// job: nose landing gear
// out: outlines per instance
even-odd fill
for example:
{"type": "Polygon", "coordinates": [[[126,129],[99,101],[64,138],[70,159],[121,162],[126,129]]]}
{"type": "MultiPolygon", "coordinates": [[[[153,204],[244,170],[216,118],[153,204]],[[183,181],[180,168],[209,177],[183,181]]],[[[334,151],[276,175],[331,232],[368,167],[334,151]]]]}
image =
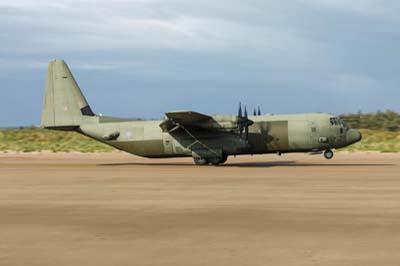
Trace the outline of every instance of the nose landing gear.
{"type": "Polygon", "coordinates": [[[324,157],[329,160],[333,158],[334,156],[334,154],[332,150],[326,150],[324,153],[324,157]]]}

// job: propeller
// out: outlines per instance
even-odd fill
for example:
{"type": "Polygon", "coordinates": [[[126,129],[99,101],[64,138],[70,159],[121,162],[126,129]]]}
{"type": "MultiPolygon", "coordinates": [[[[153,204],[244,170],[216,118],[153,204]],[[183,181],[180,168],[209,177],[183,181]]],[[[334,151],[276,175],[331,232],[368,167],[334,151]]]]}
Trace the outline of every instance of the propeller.
{"type": "Polygon", "coordinates": [[[242,137],[243,130],[243,126],[242,119],[243,121],[242,107],[241,102],[239,103],[238,118],[238,126],[240,137],[242,137]]]}
{"type": "MultiPolygon", "coordinates": [[[[249,122],[250,120],[248,118],[247,108],[245,105],[245,114],[244,116],[246,120],[245,129],[245,139],[248,140],[249,130],[249,122]]],[[[251,124],[253,123],[252,121],[251,124]]]]}
{"type": "Polygon", "coordinates": [[[258,108],[258,116],[261,116],[261,109],[259,105],[258,108]]]}
{"type": "Polygon", "coordinates": [[[239,103],[238,120],[238,124],[239,134],[241,138],[243,135],[243,130],[245,134],[245,139],[248,140],[249,130],[249,126],[250,126],[254,123],[252,120],[248,119],[248,114],[246,105],[244,108],[244,116],[243,114],[242,107],[241,103],[239,103]]]}
{"type": "Polygon", "coordinates": [[[256,116],[257,116],[257,112],[256,108],[254,108],[253,115],[256,116]]]}

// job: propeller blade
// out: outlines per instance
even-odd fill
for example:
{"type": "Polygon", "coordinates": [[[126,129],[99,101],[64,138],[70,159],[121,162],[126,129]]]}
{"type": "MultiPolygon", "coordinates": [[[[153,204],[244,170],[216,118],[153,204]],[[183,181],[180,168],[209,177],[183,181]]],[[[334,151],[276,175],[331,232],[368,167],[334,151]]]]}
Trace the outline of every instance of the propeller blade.
{"type": "Polygon", "coordinates": [[[261,116],[261,109],[259,105],[258,108],[258,116],[261,116]]]}
{"type": "Polygon", "coordinates": [[[256,116],[257,116],[257,112],[256,108],[254,108],[253,115],[256,116]]]}
{"type": "Polygon", "coordinates": [[[240,137],[242,137],[243,131],[243,126],[242,119],[243,121],[242,117],[243,118],[242,106],[241,102],[239,102],[238,115],[238,129],[240,137]]]}
{"type": "Polygon", "coordinates": [[[248,140],[249,130],[249,121],[248,116],[247,107],[245,104],[244,112],[245,122],[244,120],[245,126],[244,125],[245,134],[245,139],[248,140]]]}
{"type": "MultiPolygon", "coordinates": [[[[254,122],[249,119],[248,118],[248,113],[246,104],[244,107],[244,111],[243,113],[242,105],[243,104],[239,103],[238,117],[237,120],[238,130],[240,137],[243,137],[243,133],[245,133],[245,139],[248,140],[249,132],[249,126],[251,126],[254,122]]],[[[254,109],[254,113],[256,116],[257,111],[255,107],[254,109]]]]}

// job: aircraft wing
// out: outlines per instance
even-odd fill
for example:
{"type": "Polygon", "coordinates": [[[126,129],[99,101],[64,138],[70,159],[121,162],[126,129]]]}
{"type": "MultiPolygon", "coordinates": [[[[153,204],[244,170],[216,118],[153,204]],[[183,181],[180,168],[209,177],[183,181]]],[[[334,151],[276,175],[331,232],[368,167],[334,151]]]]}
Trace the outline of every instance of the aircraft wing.
{"type": "Polygon", "coordinates": [[[220,141],[221,138],[230,139],[234,145],[244,145],[245,142],[231,133],[237,132],[237,118],[233,116],[211,116],[192,111],[175,111],[166,113],[166,118],[160,125],[163,131],[168,133],[185,148],[192,151],[197,156],[202,158],[213,157],[219,157],[223,156],[220,141]]]}
{"type": "Polygon", "coordinates": [[[191,125],[199,123],[202,123],[213,120],[211,116],[192,111],[173,111],[175,112],[170,112],[166,113],[167,118],[177,123],[185,125],[191,125]]]}
{"type": "Polygon", "coordinates": [[[192,111],[188,110],[182,111],[175,111],[166,113],[166,119],[160,126],[164,131],[168,131],[175,127],[179,125],[185,127],[191,128],[214,129],[218,127],[218,123],[211,116],[192,111]]]}

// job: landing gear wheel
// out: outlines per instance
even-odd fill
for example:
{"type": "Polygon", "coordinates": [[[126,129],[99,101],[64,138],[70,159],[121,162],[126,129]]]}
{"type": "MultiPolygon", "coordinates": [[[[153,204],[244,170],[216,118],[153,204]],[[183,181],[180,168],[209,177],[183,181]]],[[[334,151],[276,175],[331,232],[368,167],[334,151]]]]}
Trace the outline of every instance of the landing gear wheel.
{"type": "Polygon", "coordinates": [[[329,160],[333,158],[334,156],[334,154],[332,150],[326,150],[324,153],[324,157],[329,160]]]}
{"type": "Polygon", "coordinates": [[[201,158],[193,158],[195,164],[198,165],[202,166],[210,164],[209,163],[209,161],[207,159],[201,158]]]}
{"type": "Polygon", "coordinates": [[[221,161],[220,160],[220,164],[224,164],[227,160],[228,159],[228,155],[223,155],[223,157],[221,161]]]}
{"type": "Polygon", "coordinates": [[[223,164],[227,161],[228,157],[227,155],[223,155],[223,157],[218,158],[214,158],[209,160],[212,165],[217,166],[223,164]]]}

